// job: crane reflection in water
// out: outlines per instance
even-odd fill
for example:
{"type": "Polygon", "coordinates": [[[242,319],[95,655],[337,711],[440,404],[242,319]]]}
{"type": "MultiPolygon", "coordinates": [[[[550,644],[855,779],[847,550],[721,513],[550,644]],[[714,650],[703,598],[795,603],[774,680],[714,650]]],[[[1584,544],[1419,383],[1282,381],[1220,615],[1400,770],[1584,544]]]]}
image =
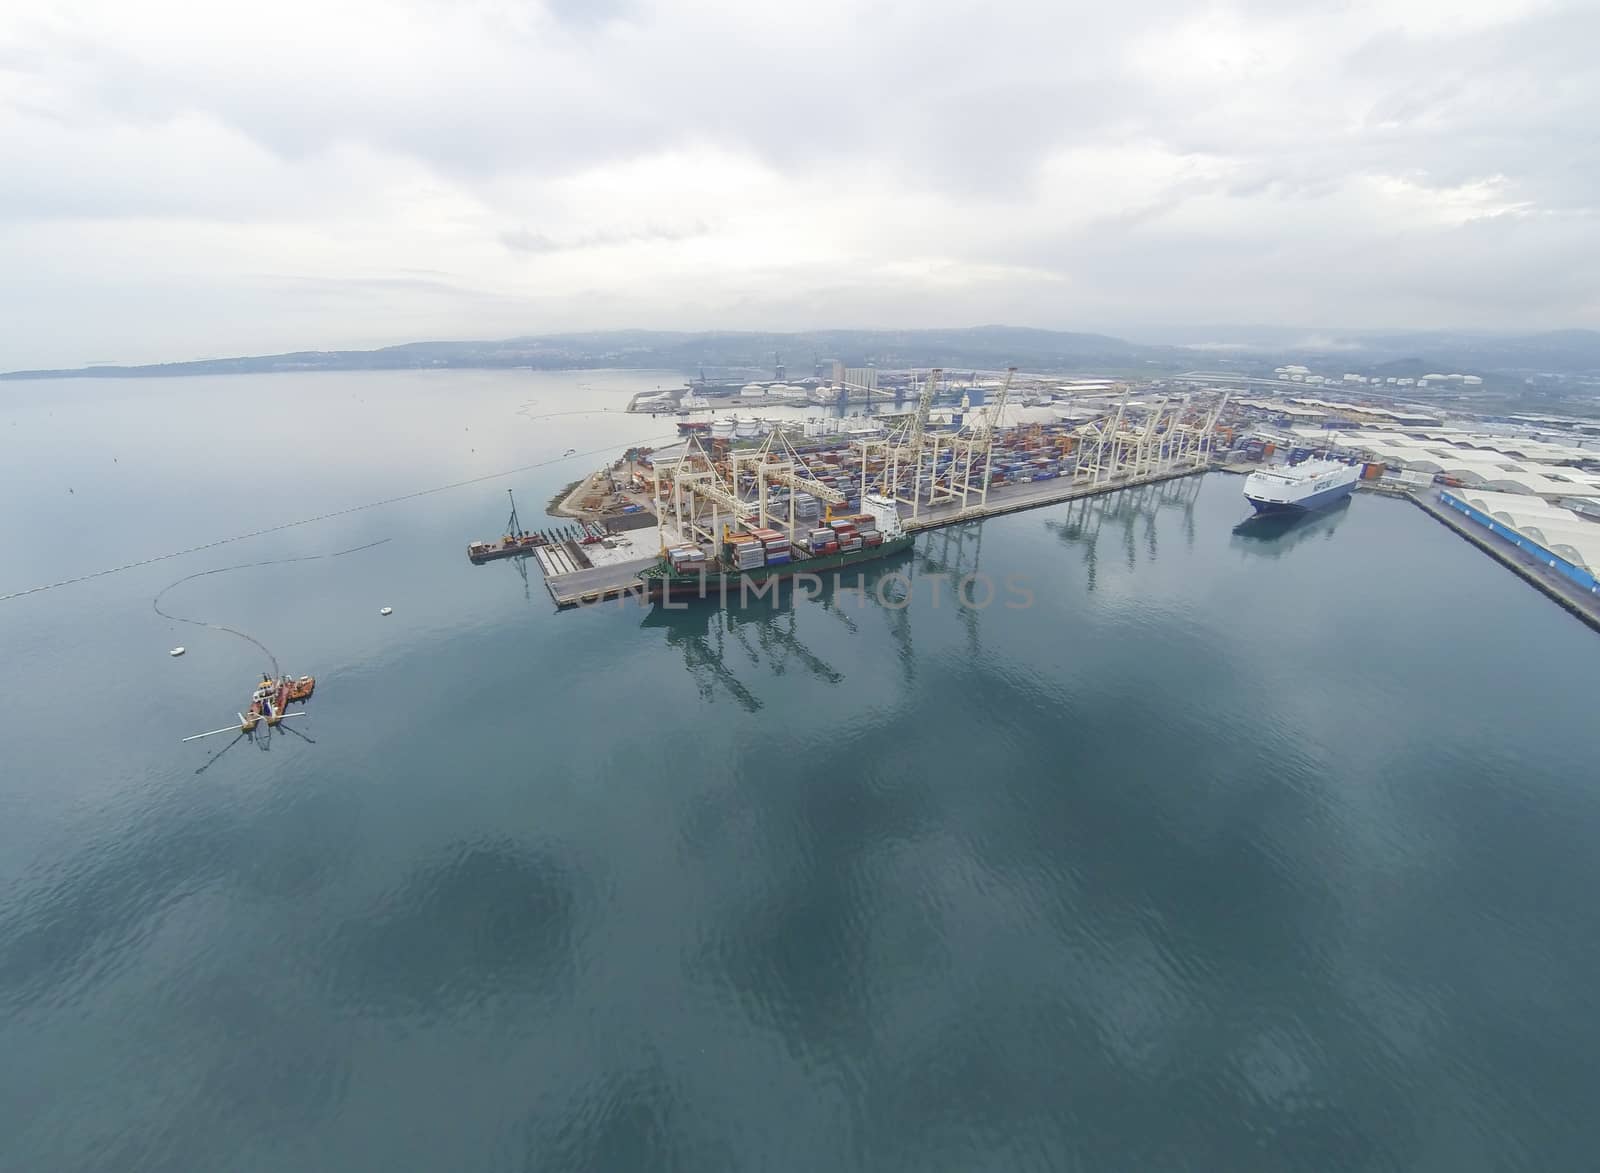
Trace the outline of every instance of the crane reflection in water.
{"type": "Polygon", "coordinates": [[[640,628],[664,631],[668,645],[677,648],[702,698],[711,702],[720,695],[752,713],[764,708],[764,703],[740,677],[739,670],[745,663],[775,677],[798,672],[830,686],[844,683],[846,675],[811,647],[804,636],[807,615],[814,614],[842,624],[850,634],[859,634],[862,626],[879,621],[872,613],[882,617],[899,648],[898,659],[909,684],[913,670],[909,608],[903,605],[906,582],[913,580],[917,568],[935,569],[907,552],[860,568],[862,593],[857,594],[854,566],[844,575],[823,574],[820,589],[807,589],[797,602],[792,582],[787,582],[776,600],[769,596],[742,598],[730,591],[728,606],[721,606],[715,597],[666,606],[654,603],[640,621],[640,628]],[[878,600],[880,582],[889,606],[878,600]],[[884,575],[901,576],[883,583],[884,575]]]}
{"type": "Polygon", "coordinates": [[[1065,503],[1043,525],[1065,543],[1082,547],[1087,576],[1087,590],[1095,590],[1102,540],[1109,537],[1114,543],[1118,538],[1128,569],[1136,568],[1141,542],[1148,560],[1154,562],[1158,555],[1157,514],[1163,510],[1178,510],[1182,517],[1186,544],[1192,549],[1195,541],[1195,507],[1203,477],[1188,476],[1076,498],[1065,503]]]}
{"type": "Polygon", "coordinates": [[[730,652],[736,661],[746,657],[752,665],[765,665],[768,672],[779,676],[794,667],[830,684],[842,683],[844,675],[814,653],[799,636],[796,609],[792,596],[781,600],[760,599],[741,606],[720,607],[713,603],[693,604],[681,610],[655,606],[641,619],[640,628],[664,630],[668,645],[678,648],[703,700],[712,701],[721,691],[750,713],[765,707],[729,664],[730,652]]]}

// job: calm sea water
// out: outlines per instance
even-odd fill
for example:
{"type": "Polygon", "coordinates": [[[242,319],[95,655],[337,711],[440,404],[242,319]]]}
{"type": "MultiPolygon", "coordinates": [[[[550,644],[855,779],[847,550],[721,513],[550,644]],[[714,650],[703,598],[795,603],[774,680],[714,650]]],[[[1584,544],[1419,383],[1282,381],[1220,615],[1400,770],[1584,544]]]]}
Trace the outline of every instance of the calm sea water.
{"type": "MultiPolygon", "coordinates": [[[[1549,1170],[1593,1167],[1600,1091],[1600,815],[1592,727],[1600,651],[1595,635],[1406,503],[1364,497],[1297,528],[1241,531],[1240,481],[1218,475],[924,536],[913,556],[866,574],[867,591],[725,612],[603,608],[560,615],[511,565],[469,566],[463,543],[498,533],[510,484],[530,519],[591,457],[284,531],[0,604],[0,659],[9,675],[0,745],[0,1162],[5,1170],[1549,1170]],[[264,657],[243,639],[159,617],[152,596],[197,571],[348,550],[356,553],[207,574],[167,591],[164,609],[246,630],[320,688],[297,730],[258,744],[178,739],[231,721],[264,657]],[[939,574],[1016,576],[1032,606],[964,608],[939,574]],[[882,606],[872,588],[891,569],[911,578],[910,606],[882,606]]],[[[456,373],[0,384],[0,594],[383,497],[659,435],[665,422],[618,416],[629,395],[669,375],[456,373]]]]}

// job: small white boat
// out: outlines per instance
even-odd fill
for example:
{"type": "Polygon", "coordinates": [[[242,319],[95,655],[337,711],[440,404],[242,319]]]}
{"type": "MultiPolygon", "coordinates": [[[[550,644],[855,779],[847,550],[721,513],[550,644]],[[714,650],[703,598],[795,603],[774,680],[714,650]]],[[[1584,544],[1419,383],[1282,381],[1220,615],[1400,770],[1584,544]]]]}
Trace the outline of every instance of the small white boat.
{"type": "Polygon", "coordinates": [[[169,655],[173,657],[178,657],[184,655],[187,649],[181,645],[173,648],[169,651],[169,655]]]}
{"type": "Polygon", "coordinates": [[[387,606],[380,608],[380,615],[384,616],[388,616],[392,614],[394,608],[387,606]]]}

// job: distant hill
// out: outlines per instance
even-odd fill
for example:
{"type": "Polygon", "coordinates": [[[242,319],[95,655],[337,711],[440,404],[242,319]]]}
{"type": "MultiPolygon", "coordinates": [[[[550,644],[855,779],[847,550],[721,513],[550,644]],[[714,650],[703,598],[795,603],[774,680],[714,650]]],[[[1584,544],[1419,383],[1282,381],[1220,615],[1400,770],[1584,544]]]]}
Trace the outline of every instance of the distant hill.
{"type": "Polygon", "coordinates": [[[714,378],[770,377],[779,355],[793,378],[802,378],[817,361],[897,368],[999,369],[1013,364],[1027,371],[1142,371],[1155,376],[1191,368],[1201,354],[1234,370],[1269,370],[1274,362],[1294,361],[1357,372],[1415,376],[1432,371],[1523,376],[1542,373],[1581,375],[1600,373],[1600,331],[1574,329],[1521,335],[1450,331],[1309,331],[1267,327],[1173,331],[1198,347],[1136,343],[1106,335],[991,325],[956,329],[886,330],[829,330],[806,332],[673,332],[630,330],[526,336],[490,341],[423,341],[371,350],[313,351],[137,366],[99,365],[80,369],[16,371],[0,374],[0,379],[97,378],[316,371],[506,368],[563,369],[610,367],[706,372],[714,378]],[[1219,359],[1217,343],[1197,343],[1203,337],[1227,341],[1228,359],[1219,359]]]}
{"type": "Polygon", "coordinates": [[[1600,331],[1575,329],[1520,335],[1479,334],[1455,332],[1434,332],[1373,337],[1368,347],[1431,360],[1434,369],[1446,364],[1453,370],[1483,370],[1508,373],[1552,372],[1574,374],[1600,372],[1600,331]]]}
{"type": "Polygon", "coordinates": [[[16,371],[0,374],[0,378],[131,377],[339,370],[386,370],[440,368],[509,368],[564,369],[608,366],[696,371],[701,366],[727,371],[770,372],[780,354],[795,378],[809,374],[814,361],[842,360],[851,366],[915,367],[940,366],[992,369],[1012,365],[1035,369],[1058,370],[1165,360],[1175,368],[1182,365],[1178,350],[1142,346],[1104,335],[994,326],[961,329],[890,331],[834,330],[802,333],[618,331],[529,336],[493,341],[426,341],[370,350],[314,351],[134,366],[99,365],[81,369],[16,371]]]}
{"type": "Polygon", "coordinates": [[[1264,348],[1263,353],[1299,356],[1300,361],[1315,360],[1327,366],[1345,365],[1348,370],[1399,375],[1460,372],[1523,375],[1536,373],[1587,374],[1600,372],[1600,331],[1572,329],[1528,334],[1508,334],[1461,331],[1380,331],[1326,332],[1264,348]]]}

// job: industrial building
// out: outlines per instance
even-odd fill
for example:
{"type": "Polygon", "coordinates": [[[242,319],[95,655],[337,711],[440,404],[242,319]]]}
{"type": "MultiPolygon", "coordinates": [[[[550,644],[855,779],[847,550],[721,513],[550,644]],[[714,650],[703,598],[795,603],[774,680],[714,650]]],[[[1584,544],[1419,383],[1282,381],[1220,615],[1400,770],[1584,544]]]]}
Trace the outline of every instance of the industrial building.
{"type": "Polygon", "coordinates": [[[1437,426],[1443,421],[1432,411],[1400,407],[1393,409],[1374,405],[1339,401],[1331,401],[1315,398],[1295,398],[1293,402],[1304,406],[1322,409],[1356,419],[1370,418],[1406,426],[1437,426]]]}
{"type": "Polygon", "coordinates": [[[1282,402],[1266,399],[1236,398],[1232,401],[1236,408],[1246,408],[1295,421],[1308,423],[1326,418],[1327,413],[1314,407],[1298,405],[1304,401],[1282,402]]]}
{"type": "Polygon", "coordinates": [[[1551,568],[1591,593],[1600,594],[1595,574],[1600,573],[1600,523],[1587,520],[1572,510],[1526,496],[1463,488],[1440,491],[1440,502],[1523,550],[1531,550],[1551,568]]]}
{"type": "Polygon", "coordinates": [[[1465,487],[1551,499],[1600,499],[1600,474],[1574,465],[1600,456],[1596,451],[1518,439],[1465,433],[1447,433],[1436,439],[1407,432],[1363,430],[1345,431],[1298,427],[1290,430],[1299,442],[1320,444],[1394,468],[1437,476],[1465,487]]]}

